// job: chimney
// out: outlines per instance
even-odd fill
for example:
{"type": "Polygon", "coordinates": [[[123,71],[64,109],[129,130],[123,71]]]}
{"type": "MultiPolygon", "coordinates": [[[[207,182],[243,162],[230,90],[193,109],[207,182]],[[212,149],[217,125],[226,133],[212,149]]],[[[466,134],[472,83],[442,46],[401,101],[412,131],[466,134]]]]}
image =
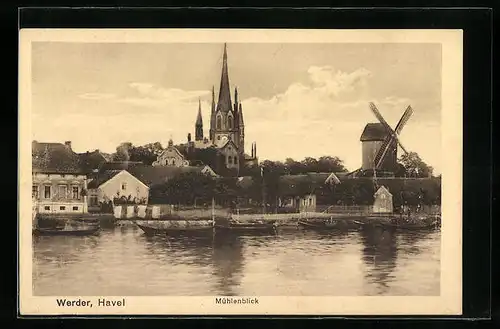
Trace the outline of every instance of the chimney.
{"type": "Polygon", "coordinates": [[[68,150],[72,150],[72,145],[71,141],[65,141],[65,143],[64,143],[66,147],[68,150]]]}
{"type": "Polygon", "coordinates": [[[188,133],[187,138],[189,144],[191,141],[191,133],[188,133]]]}

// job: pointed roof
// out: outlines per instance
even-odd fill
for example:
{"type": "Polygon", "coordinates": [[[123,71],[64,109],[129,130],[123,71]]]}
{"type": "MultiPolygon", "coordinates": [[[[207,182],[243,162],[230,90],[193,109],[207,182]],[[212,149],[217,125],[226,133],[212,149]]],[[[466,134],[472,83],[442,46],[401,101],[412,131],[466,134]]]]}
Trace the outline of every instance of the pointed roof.
{"type": "Polygon", "coordinates": [[[196,121],[196,125],[199,126],[203,125],[203,123],[201,111],[201,101],[199,98],[199,106],[198,113],[196,121]]]}
{"type": "Polygon", "coordinates": [[[239,105],[238,117],[239,121],[239,126],[244,126],[244,122],[243,117],[242,106],[240,102],[239,105]]]}
{"type": "Polygon", "coordinates": [[[217,111],[225,112],[229,112],[231,110],[232,106],[230,91],[230,87],[228,74],[227,55],[227,51],[226,44],[224,44],[223,62],[220,86],[219,97],[217,105],[217,111]]]}

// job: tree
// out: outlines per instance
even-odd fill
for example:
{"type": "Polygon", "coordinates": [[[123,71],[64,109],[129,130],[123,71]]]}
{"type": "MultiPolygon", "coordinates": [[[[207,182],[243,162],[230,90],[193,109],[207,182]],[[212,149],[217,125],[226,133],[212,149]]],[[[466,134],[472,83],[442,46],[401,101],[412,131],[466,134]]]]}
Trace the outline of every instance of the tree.
{"type": "Polygon", "coordinates": [[[323,156],[318,159],[317,164],[319,173],[320,172],[347,172],[347,170],[344,165],[342,160],[341,160],[337,157],[327,156],[323,156]]]}
{"type": "Polygon", "coordinates": [[[194,173],[190,172],[174,176],[165,183],[157,185],[151,187],[151,198],[154,202],[175,204],[190,205],[198,204],[201,202],[206,203],[210,201],[214,195],[215,187],[215,180],[210,177],[200,173],[194,173]]]}
{"type": "Polygon", "coordinates": [[[130,159],[130,155],[129,151],[131,150],[133,146],[132,143],[128,142],[123,142],[116,148],[116,152],[113,156],[113,160],[116,161],[129,161],[130,159]]]}
{"type": "Polygon", "coordinates": [[[433,168],[425,163],[416,152],[409,152],[408,154],[404,154],[399,158],[400,163],[404,166],[407,176],[414,177],[427,177],[432,176],[433,168]]]}

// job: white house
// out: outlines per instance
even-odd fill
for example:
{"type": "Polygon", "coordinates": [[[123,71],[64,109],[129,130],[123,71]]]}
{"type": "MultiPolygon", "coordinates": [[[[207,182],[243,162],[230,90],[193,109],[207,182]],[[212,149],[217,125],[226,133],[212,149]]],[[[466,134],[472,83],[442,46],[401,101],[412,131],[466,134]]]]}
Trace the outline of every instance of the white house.
{"type": "Polygon", "coordinates": [[[375,192],[374,197],[373,212],[378,213],[392,213],[393,211],[393,196],[385,186],[380,186],[380,188],[375,192]]]}
{"type": "Polygon", "coordinates": [[[115,198],[125,198],[135,203],[147,204],[149,193],[149,187],[126,170],[109,170],[100,173],[97,177],[88,183],[89,205],[90,208],[98,207],[102,203],[107,203],[115,198]]]}
{"type": "Polygon", "coordinates": [[[85,193],[87,186],[87,175],[80,169],[78,155],[72,150],[70,141],[63,143],[40,143],[34,140],[32,143],[32,195],[33,209],[42,214],[78,214],[87,212],[87,198],[85,193]]]}

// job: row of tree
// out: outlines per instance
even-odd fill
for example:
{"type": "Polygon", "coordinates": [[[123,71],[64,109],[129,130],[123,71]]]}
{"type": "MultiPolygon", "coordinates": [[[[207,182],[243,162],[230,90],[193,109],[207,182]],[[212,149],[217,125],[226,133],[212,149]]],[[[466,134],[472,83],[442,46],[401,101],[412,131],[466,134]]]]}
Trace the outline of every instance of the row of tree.
{"type": "MultiPolygon", "coordinates": [[[[284,186],[280,176],[273,175],[253,176],[251,183],[244,186],[238,183],[238,179],[230,177],[216,179],[197,173],[185,173],[171,179],[165,183],[153,186],[150,191],[150,203],[160,204],[165,203],[188,205],[195,205],[210,204],[213,197],[218,204],[232,207],[237,204],[248,204],[250,199],[254,205],[262,206],[264,202],[272,208],[277,208],[278,200],[291,196],[282,190],[284,186]]],[[[300,197],[312,193],[316,195],[318,204],[371,205],[374,201],[374,194],[379,186],[384,185],[393,194],[393,203],[396,208],[402,204],[415,205],[419,204],[430,205],[440,205],[441,191],[441,178],[432,178],[427,180],[381,179],[375,182],[371,179],[346,179],[337,185],[311,181],[306,179],[298,182],[297,193],[294,197],[300,197]]]]}
{"type": "MultiPolygon", "coordinates": [[[[310,172],[348,172],[342,160],[335,156],[323,156],[317,159],[312,157],[307,157],[301,161],[297,161],[291,158],[287,158],[284,162],[267,160],[261,162],[260,166],[270,173],[277,175],[291,175],[302,174],[310,172]]],[[[185,157],[191,164],[196,165],[203,164],[208,165],[219,174],[226,176],[252,176],[260,174],[260,168],[243,168],[239,171],[230,171],[225,168],[223,156],[219,155],[215,147],[211,147],[203,149],[189,148],[185,144],[175,146],[185,157]]],[[[149,143],[141,146],[136,146],[129,142],[124,142],[119,145],[113,155],[113,161],[134,161],[141,162],[150,166],[165,149],[160,142],[149,143]]],[[[423,161],[417,153],[413,152],[409,152],[402,155],[398,160],[398,166],[395,171],[396,177],[430,177],[433,173],[433,168],[423,161]]]]}

